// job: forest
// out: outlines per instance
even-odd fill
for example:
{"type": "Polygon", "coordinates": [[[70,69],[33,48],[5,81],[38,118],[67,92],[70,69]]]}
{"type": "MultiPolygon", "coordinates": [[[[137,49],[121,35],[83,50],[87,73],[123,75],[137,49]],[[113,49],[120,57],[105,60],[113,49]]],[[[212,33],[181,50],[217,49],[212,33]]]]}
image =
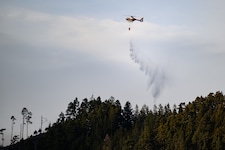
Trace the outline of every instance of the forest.
{"type": "Polygon", "coordinates": [[[225,148],[225,97],[222,92],[209,93],[206,97],[201,96],[196,98],[194,101],[187,103],[181,103],[177,105],[170,106],[170,103],[164,106],[160,104],[157,107],[155,104],[152,110],[144,104],[140,109],[137,105],[133,107],[128,100],[123,107],[119,101],[112,97],[106,100],[102,100],[101,97],[88,99],[86,98],[80,101],[76,98],[68,104],[68,106],[65,112],[61,112],[56,122],[45,129],[45,132],[36,133],[36,134],[24,140],[21,140],[9,146],[2,148],[5,150],[194,150],[198,149],[211,150],[221,150],[225,148]]]}

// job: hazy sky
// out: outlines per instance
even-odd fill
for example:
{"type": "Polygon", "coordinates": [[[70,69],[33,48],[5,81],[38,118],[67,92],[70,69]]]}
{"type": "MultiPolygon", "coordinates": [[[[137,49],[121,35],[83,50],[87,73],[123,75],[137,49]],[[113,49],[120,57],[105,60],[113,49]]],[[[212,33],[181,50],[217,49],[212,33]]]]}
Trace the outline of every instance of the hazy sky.
{"type": "MultiPolygon", "coordinates": [[[[214,1],[210,0],[190,0],[186,1],[174,0],[167,1],[145,0],[140,1],[124,0],[119,2],[100,0],[90,2],[86,0],[48,1],[16,1],[1,0],[0,6],[0,128],[6,128],[5,137],[5,144],[9,143],[11,128],[11,122],[10,118],[13,114],[17,118],[13,133],[18,136],[22,118],[21,111],[24,106],[33,113],[29,134],[40,128],[42,114],[51,124],[56,121],[60,112],[65,112],[67,105],[77,97],[81,101],[86,98],[101,96],[102,100],[108,99],[111,95],[120,100],[122,107],[126,101],[130,101],[133,107],[138,103],[139,107],[146,103],[151,109],[154,104],[177,104],[192,101],[198,96],[206,96],[209,92],[225,91],[225,71],[224,67],[225,61],[225,8],[225,1],[221,0],[214,1]],[[129,23],[124,20],[129,15],[133,15],[139,18],[144,17],[144,22],[129,23]],[[154,99],[154,88],[159,88],[160,92],[154,99]]],[[[44,128],[49,124],[45,123],[44,128]]]]}

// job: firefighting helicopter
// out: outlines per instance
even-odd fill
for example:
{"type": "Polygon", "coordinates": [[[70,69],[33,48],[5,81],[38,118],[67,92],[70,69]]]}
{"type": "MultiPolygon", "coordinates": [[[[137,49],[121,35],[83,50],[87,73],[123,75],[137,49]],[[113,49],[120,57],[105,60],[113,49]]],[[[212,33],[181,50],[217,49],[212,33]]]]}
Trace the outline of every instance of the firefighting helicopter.
{"type": "MultiPolygon", "coordinates": [[[[131,23],[135,21],[143,22],[144,21],[144,17],[143,17],[140,19],[135,18],[134,16],[129,16],[131,17],[127,17],[126,20],[131,23]]],[[[130,27],[127,29],[130,30],[130,27]]]]}

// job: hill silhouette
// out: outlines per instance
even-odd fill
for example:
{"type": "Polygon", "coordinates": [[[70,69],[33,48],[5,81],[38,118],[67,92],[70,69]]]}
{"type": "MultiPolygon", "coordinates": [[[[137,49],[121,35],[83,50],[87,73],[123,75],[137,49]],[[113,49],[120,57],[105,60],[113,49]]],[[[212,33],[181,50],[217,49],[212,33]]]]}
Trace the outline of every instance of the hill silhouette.
{"type": "Polygon", "coordinates": [[[225,146],[225,98],[222,92],[209,93],[207,97],[198,97],[193,101],[186,104],[181,102],[178,106],[174,105],[171,108],[170,104],[154,106],[153,110],[149,109],[148,106],[144,105],[139,109],[137,105],[133,108],[128,100],[122,108],[119,100],[116,100],[112,97],[104,101],[100,98],[84,99],[80,102],[77,98],[69,103],[65,113],[61,112],[57,121],[53,124],[46,128],[46,132],[31,137],[4,148],[4,150],[75,150],[144,150],[158,150],[162,149],[175,150],[190,149],[188,150],[203,149],[223,149],[225,146]]]}

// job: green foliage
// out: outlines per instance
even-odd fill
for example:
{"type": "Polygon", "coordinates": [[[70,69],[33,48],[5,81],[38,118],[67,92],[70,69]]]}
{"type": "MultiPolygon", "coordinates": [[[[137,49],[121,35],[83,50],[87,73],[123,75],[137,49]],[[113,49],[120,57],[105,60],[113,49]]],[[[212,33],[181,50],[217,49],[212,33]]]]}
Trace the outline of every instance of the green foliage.
{"type": "Polygon", "coordinates": [[[79,106],[79,102],[77,98],[72,102],[71,101],[68,105],[68,109],[67,107],[66,113],[67,119],[72,119],[76,118],[78,111],[79,106]]]}
{"type": "Polygon", "coordinates": [[[5,149],[9,149],[13,146],[14,149],[34,149],[57,150],[67,149],[88,150],[142,150],[184,150],[207,149],[214,149],[219,150],[224,149],[225,145],[225,98],[221,91],[215,93],[211,93],[206,97],[197,97],[194,101],[187,104],[181,103],[177,106],[175,104],[171,110],[169,103],[164,106],[160,105],[156,106],[151,111],[145,104],[141,109],[136,105],[134,110],[133,110],[129,101],[124,104],[126,105],[122,108],[120,102],[112,97],[102,102],[99,96],[96,100],[93,96],[91,100],[85,99],[80,103],[77,98],[69,104],[65,114],[61,112],[57,121],[53,126],[49,127],[46,133],[42,133],[24,141],[19,142],[5,149]]]}

